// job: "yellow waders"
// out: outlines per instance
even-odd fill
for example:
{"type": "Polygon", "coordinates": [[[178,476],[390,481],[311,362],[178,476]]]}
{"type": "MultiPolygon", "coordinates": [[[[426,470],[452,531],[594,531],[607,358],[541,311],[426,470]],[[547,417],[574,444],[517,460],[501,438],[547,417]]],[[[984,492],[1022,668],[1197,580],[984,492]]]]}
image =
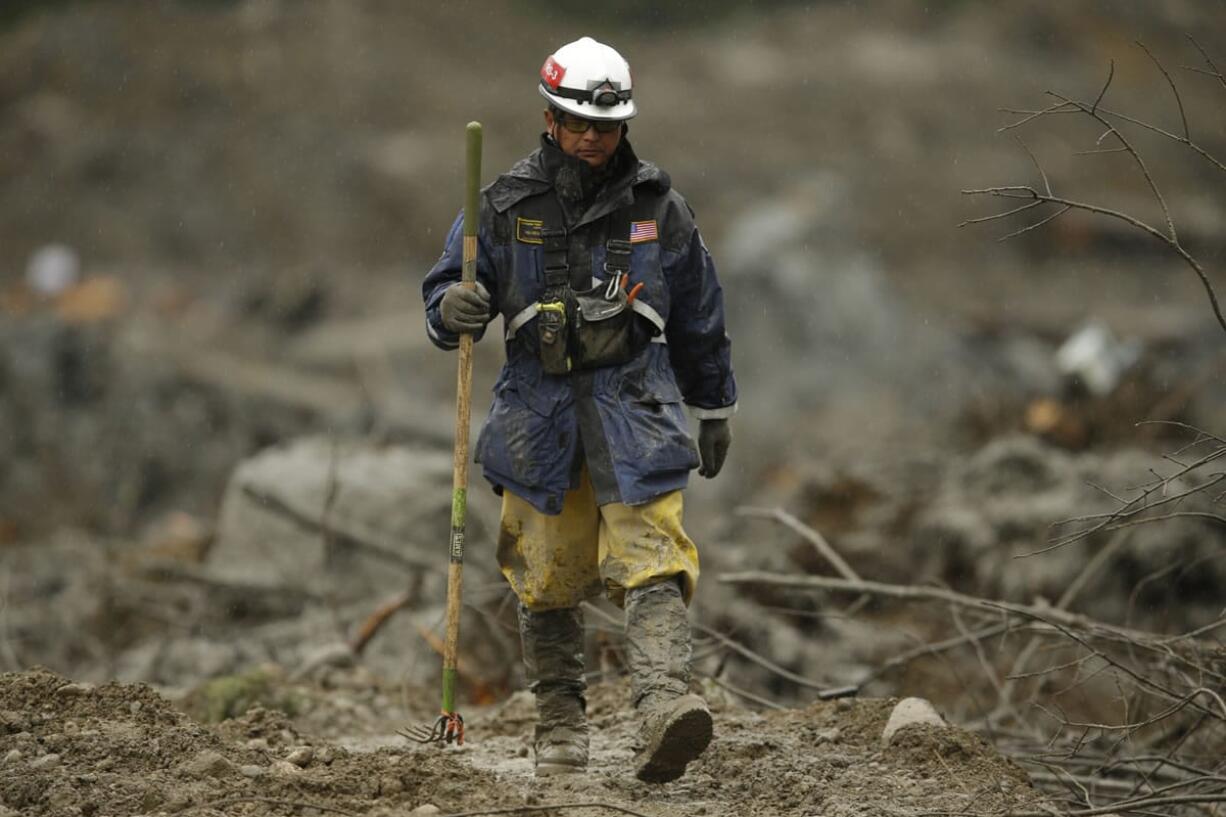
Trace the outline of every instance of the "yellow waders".
{"type": "Polygon", "coordinates": [[[699,573],[697,549],[682,528],[683,505],[681,491],[670,492],[640,506],[615,503],[598,506],[585,466],[577,487],[566,494],[560,515],[545,515],[509,491],[504,491],[497,557],[503,573],[522,604],[533,612],[572,607],[604,591],[615,604],[622,606],[626,591],[679,575],[687,605],[692,597],[699,573]]]}

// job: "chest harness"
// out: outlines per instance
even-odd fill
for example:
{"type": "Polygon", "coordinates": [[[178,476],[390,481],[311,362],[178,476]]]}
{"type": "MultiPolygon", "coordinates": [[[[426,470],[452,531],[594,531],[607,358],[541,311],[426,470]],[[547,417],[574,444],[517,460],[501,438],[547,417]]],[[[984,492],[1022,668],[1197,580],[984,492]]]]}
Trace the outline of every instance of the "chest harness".
{"type": "Polygon", "coordinates": [[[540,358],[546,373],[557,374],[623,364],[633,359],[651,342],[664,343],[664,318],[642,298],[643,294],[658,297],[663,284],[660,275],[644,269],[643,280],[632,281],[631,259],[634,240],[658,240],[658,225],[654,219],[655,200],[646,196],[607,215],[604,270],[609,275],[604,281],[591,276],[587,264],[578,264],[572,274],[569,236],[556,193],[550,192],[529,203],[525,211],[535,217],[517,216],[514,226],[516,240],[540,244],[544,287],[540,299],[507,318],[506,339],[511,341],[528,322],[536,318],[540,358]]]}

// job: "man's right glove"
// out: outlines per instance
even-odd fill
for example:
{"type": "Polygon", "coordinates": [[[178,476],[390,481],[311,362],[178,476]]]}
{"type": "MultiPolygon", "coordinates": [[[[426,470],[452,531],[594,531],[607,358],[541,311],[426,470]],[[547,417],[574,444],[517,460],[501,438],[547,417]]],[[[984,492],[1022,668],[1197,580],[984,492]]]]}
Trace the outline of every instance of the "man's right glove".
{"type": "Polygon", "coordinates": [[[440,303],[440,311],[444,327],[455,334],[479,332],[492,317],[490,306],[490,296],[488,290],[478,281],[474,290],[457,284],[450,286],[446,291],[440,303]]]}
{"type": "Polygon", "coordinates": [[[699,474],[709,479],[715,477],[721,470],[731,443],[732,436],[727,419],[705,419],[700,421],[699,438],[698,442],[701,459],[699,474]]]}

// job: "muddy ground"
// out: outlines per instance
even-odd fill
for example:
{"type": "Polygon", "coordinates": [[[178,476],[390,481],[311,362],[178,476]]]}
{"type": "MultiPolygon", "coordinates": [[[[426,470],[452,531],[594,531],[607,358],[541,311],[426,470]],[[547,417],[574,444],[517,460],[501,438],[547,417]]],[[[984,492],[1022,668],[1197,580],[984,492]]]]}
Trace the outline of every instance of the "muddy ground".
{"type": "Polygon", "coordinates": [[[628,690],[624,684],[603,684],[591,689],[589,712],[594,726],[592,768],[584,777],[534,780],[531,770],[532,705],[524,695],[469,712],[469,738],[463,748],[416,747],[394,733],[403,723],[430,718],[428,693],[385,686],[360,671],[334,672],[318,683],[286,685],[279,691],[293,699],[294,717],[258,705],[218,725],[204,725],[147,686],[110,683],[97,686],[76,683],[44,669],[0,675],[0,814],[56,817],[182,814],[221,815],[361,814],[370,817],[468,812],[528,806],[547,814],[613,813],[608,809],[545,805],[599,802],[651,817],[682,815],[872,815],[1005,810],[1026,807],[1039,799],[1024,772],[974,736],[956,728],[917,725],[903,729],[884,748],[880,736],[895,701],[888,699],[826,702],[795,711],[755,713],[713,692],[717,740],[677,783],[647,787],[631,777],[633,723],[624,704],[628,690]]]}

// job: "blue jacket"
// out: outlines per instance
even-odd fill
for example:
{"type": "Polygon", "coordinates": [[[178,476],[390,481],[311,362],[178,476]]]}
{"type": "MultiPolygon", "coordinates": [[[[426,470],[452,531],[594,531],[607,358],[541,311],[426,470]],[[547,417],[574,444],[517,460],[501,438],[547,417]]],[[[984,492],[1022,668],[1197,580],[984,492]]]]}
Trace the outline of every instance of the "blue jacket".
{"type": "MultiPolygon", "coordinates": [[[[625,140],[604,174],[593,173],[583,161],[565,155],[546,137],[539,148],[482,191],[476,276],[491,294],[494,308],[503,315],[507,360],[493,388],[494,400],[476,447],[476,458],[495,490],[508,489],[544,513],[559,514],[565,492],[575,486],[580,464],[586,462],[599,505],[618,501],[634,505],[683,487],[700,461],[681,406],[683,399],[699,419],[729,417],[735,409],[736,392],[725,325],[722,293],[713,264],[686,203],[656,166],[639,160],[625,140]],[[534,318],[506,329],[543,295],[542,246],[533,226],[560,216],[567,233],[571,286],[605,280],[605,242],[628,205],[637,219],[631,234],[630,284],[643,283],[634,311],[648,318],[662,333],[629,363],[563,375],[545,374],[539,356],[539,339],[534,318]]],[[[439,305],[445,291],[462,277],[462,214],[450,230],[443,254],[422,282],[429,339],[443,349],[457,348],[458,336],[443,327],[439,305]]]]}

